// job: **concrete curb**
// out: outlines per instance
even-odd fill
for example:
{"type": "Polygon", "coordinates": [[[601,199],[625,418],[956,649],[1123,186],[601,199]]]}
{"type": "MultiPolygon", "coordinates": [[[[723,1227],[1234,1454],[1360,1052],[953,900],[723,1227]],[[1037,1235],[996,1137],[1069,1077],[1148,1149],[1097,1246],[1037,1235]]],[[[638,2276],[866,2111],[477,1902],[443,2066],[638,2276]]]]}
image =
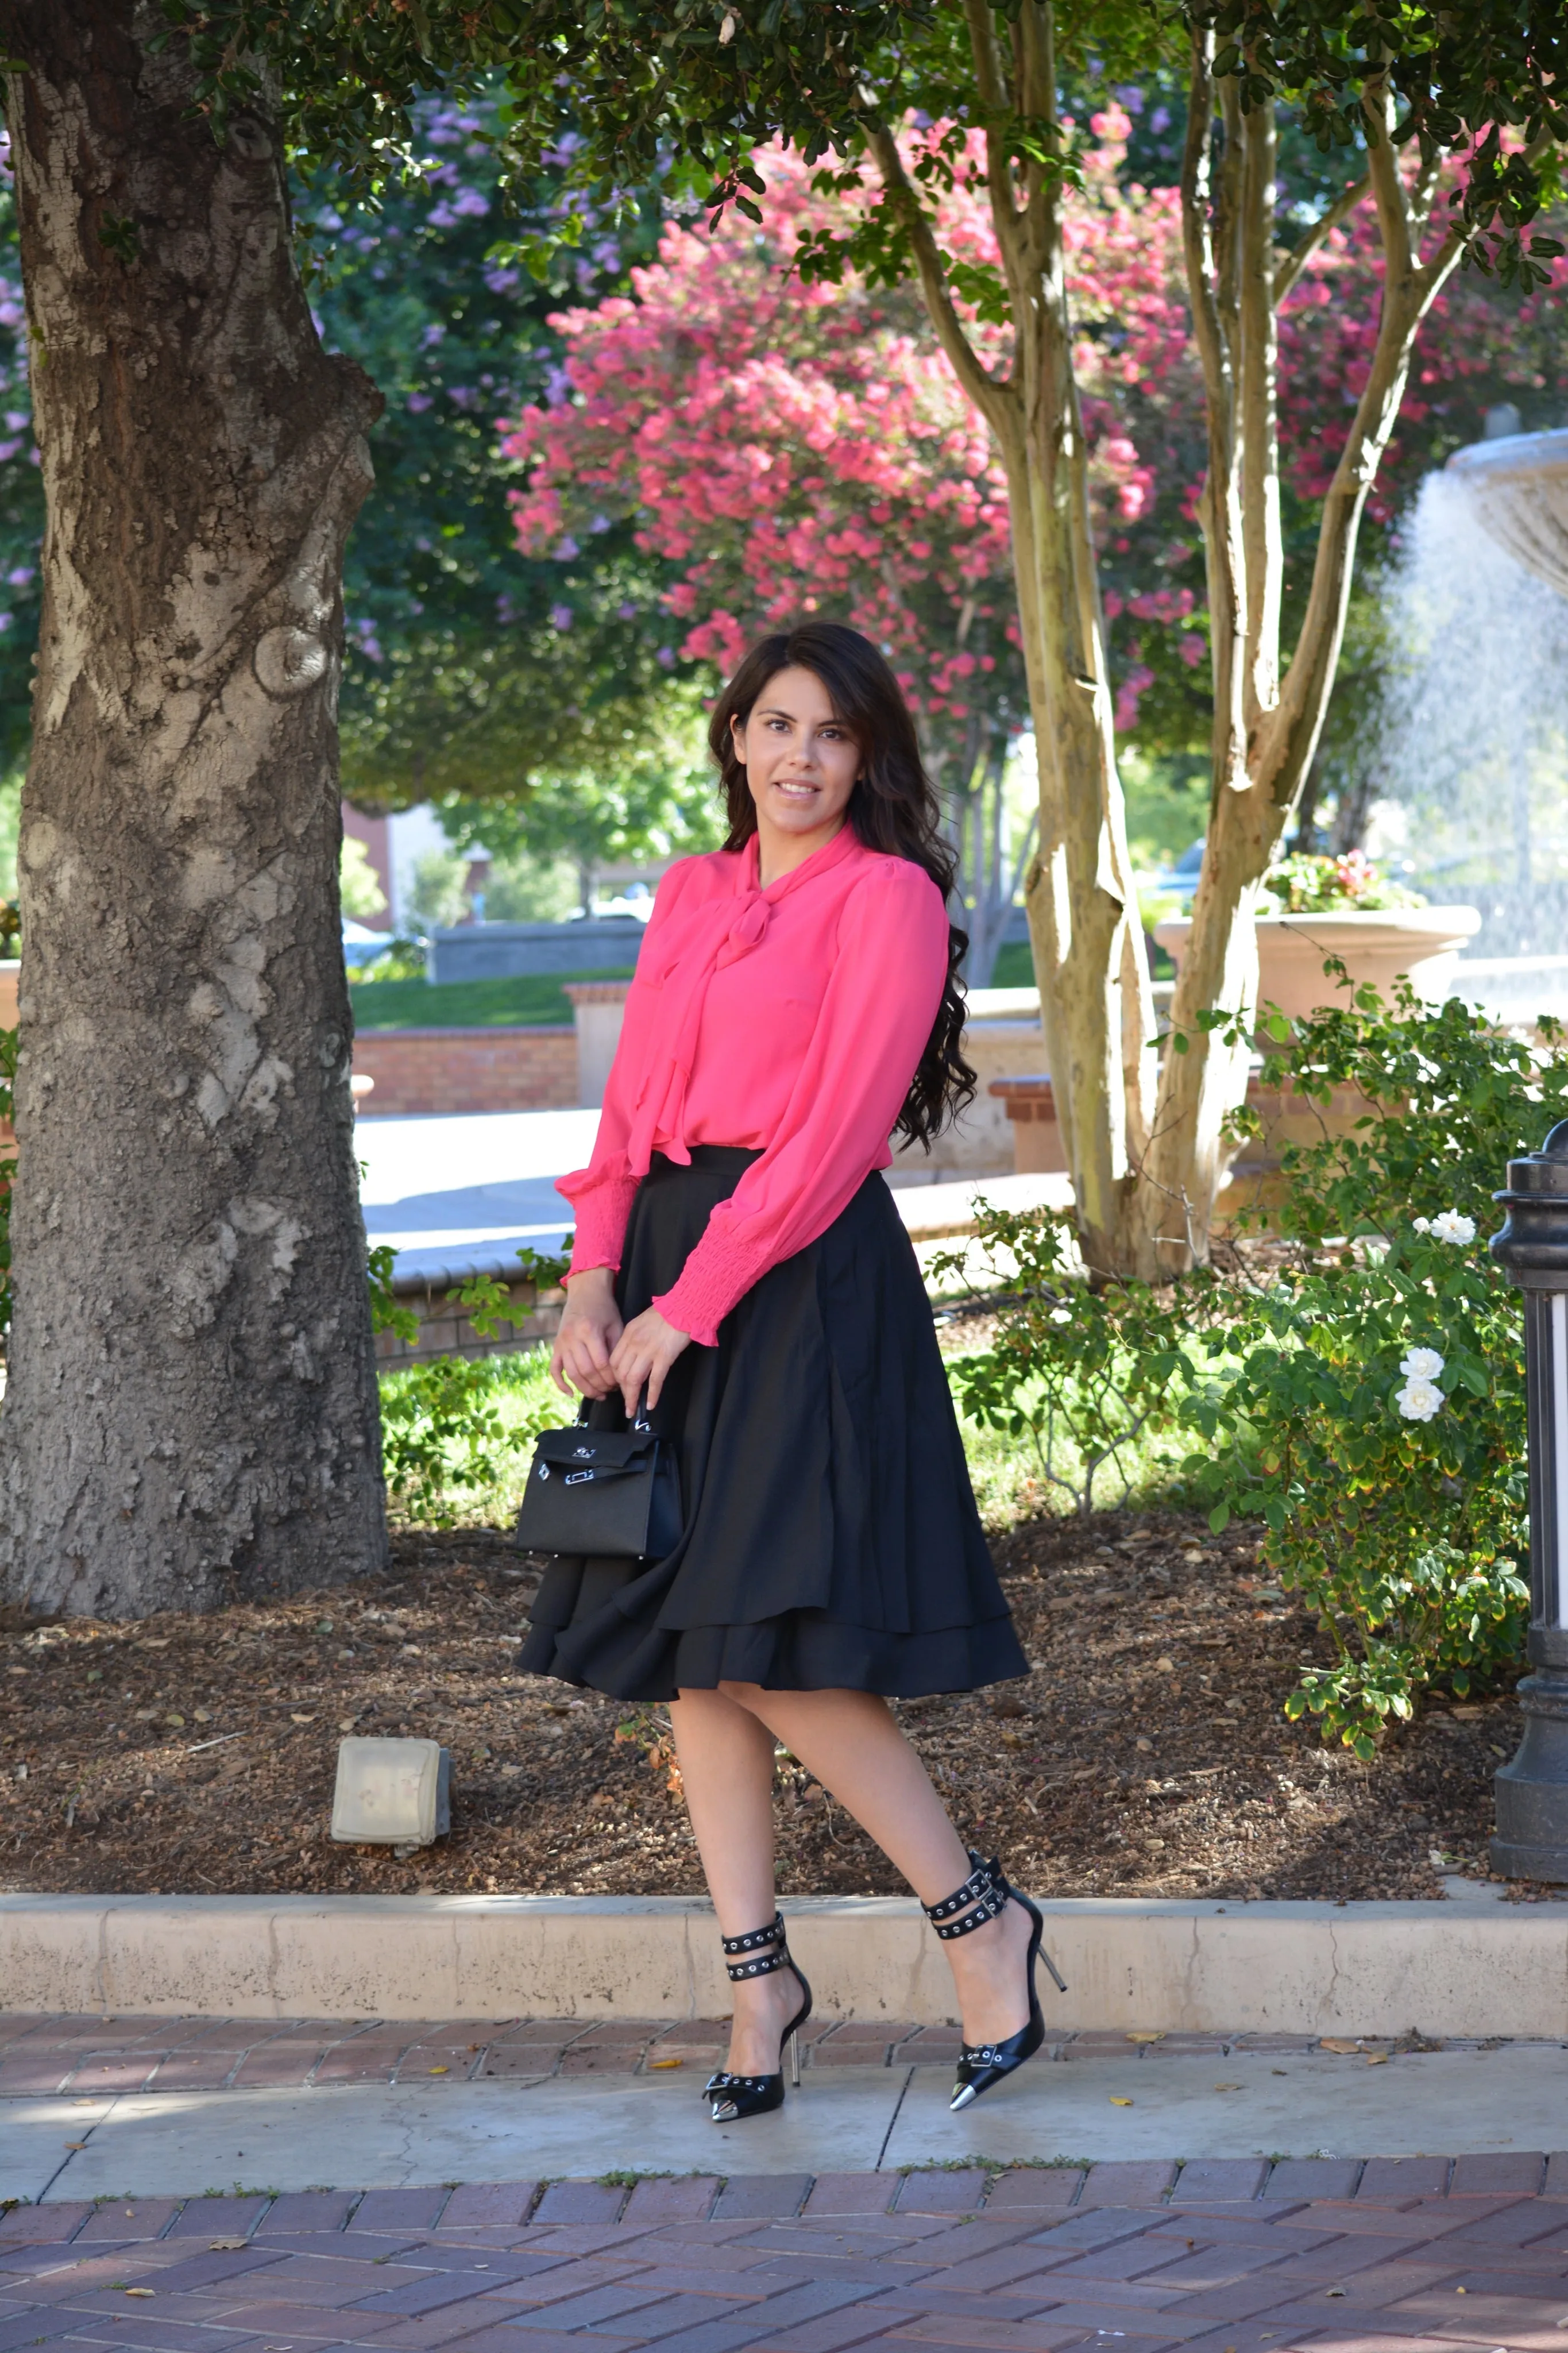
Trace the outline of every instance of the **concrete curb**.
{"type": "MultiPolygon", "coordinates": [[[[363,1896],[132,1896],[0,1894],[0,2009],[16,2011],[279,2018],[720,2017],[730,2008],[712,1913],[693,1897],[363,1896]]],[[[1500,1905],[1488,1900],[1368,1904],[1146,1902],[1110,1899],[1045,1904],[1046,1940],[1069,1986],[1065,1998],[1044,1987],[1051,2019],[1079,2030],[1396,2034],[1414,2027],[1434,2036],[1568,2039],[1568,1907],[1500,1905]]],[[[951,1982],[943,1957],[912,1899],[786,1899],[783,1907],[822,2015],[942,2023],[952,2020],[951,1982]]]]}

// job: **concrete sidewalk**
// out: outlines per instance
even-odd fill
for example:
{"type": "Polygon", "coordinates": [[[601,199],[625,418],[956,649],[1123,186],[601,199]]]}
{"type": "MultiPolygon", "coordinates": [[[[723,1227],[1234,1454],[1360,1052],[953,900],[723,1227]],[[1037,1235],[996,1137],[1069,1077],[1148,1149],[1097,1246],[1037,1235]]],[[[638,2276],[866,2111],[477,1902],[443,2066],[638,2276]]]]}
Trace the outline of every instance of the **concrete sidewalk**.
{"type": "Polygon", "coordinates": [[[773,2116],[714,2127],[697,2094],[722,2052],[718,2023],[542,2021],[414,2026],[379,2021],[264,2027],[254,2021],[12,2020],[0,2022],[0,2200],[57,2202],[118,2196],[213,2196],[243,2182],[258,2191],[384,2189],[627,2172],[875,2173],[931,2165],[1170,2165],[1188,2157],[1253,2169],[1281,2158],[1525,2158],[1568,2178],[1568,2048],[1560,2043],[1473,2043],[1419,2049],[1382,2042],[1329,2052],[1306,2037],[1060,2035],[1036,2062],[960,2118],[947,2113],[955,2036],[927,2029],[822,2025],[812,2033],[804,2084],[773,2116]]]}

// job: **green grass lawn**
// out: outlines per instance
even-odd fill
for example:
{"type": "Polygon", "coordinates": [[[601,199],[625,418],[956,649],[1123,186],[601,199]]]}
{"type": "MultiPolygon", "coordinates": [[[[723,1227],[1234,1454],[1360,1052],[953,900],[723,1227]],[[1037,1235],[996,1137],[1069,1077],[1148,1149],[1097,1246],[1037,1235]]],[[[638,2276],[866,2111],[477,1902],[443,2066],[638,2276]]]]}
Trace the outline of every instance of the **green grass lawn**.
{"type": "Polygon", "coordinates": [[[997,988],[1033,987],[1036,980],[1030,945],[1026,940],[1004,944],[998,952],[990,986],[997,988]]]}
{"type": "Polygon", "coordinates": [[[356,1028],[361,1032],[389,1029],[524,1025],[570,1025],[574,1011],[563,990],[566,982],[629,978],[627,972],[595,971],[556,976],[517,976],[435,986],[423,979],[368,980],[351,984],[356,1028]]]}

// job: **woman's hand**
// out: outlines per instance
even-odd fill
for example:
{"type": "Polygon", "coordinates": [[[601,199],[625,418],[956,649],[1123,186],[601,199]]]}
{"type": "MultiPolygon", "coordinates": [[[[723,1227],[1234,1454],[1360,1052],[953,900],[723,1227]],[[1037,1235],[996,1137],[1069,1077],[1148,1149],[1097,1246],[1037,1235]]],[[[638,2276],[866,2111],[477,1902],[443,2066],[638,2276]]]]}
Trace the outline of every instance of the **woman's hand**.
{"type": "Polygon", "coordinates": [[[649,1307],[625,1326],[610,1357],[610,1370],[621,1388],[628,1419],[635,1418],[642,1391],[646,1385],[649,1409],[657,1405],[668,1370],[679,1355],[690,1345],[690,1335],[673,1327],[656,1308],[649,1307]]]}
{"type": "Polygon", "coordinates": [[[593,1399],[609,1395],[618,1384],[612,1369],[612,1356],[621,1339],[624,1326],[615,1298],[613,1269],[595,1267],[572,1276],[567,1285],[567,1299],[552,1354],[550,1370],[557,1387],[569,1397],[574,1390],[593,1399]]]}

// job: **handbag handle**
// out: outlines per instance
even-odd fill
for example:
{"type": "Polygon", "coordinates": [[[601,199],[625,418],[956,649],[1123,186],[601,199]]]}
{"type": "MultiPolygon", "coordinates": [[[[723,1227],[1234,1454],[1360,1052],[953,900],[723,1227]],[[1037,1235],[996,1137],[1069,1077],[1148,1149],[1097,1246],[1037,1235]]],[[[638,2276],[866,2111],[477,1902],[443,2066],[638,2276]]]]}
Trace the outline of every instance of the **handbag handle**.
{"type": "MultiPolygon", "coordinates": [[[[652,1426],[648,1417],[647,1387],[645,1382],[639,1399],[637,1412],[630,1425],[633,1430],[644,1434],[652,1434],[652,1426]]],[[[586,1426],[592,1402],[585,1394],[581,1397],[574,1426],[586,1426]]]]}

